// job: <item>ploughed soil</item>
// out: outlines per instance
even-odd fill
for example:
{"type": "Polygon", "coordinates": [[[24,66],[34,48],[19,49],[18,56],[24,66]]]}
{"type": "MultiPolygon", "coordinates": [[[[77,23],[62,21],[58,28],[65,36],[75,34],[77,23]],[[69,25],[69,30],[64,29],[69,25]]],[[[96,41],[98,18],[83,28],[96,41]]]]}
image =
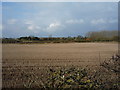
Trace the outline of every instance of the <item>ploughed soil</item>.
{"type": "MultiPolygon", "coordinates": [[[[84,67],[95,68],[100,65],[100,63],[107,59],[111,58],[111,56],[117,53],[118,53],[118,43],[61,43],[57,44],[3,44],[2,47],[2,86],[6,88],[11,88],[9,87],[18,88],[22,88],[26,86],[24,85],[30,86],[26,84],[30,82],[30,80],[32,80],[38,82],[40,82],[40,80],[45,80],[47,76],[48,78],[47,71],[48,69],[52,67],[52,68],[69,67],[73,66],[78,67],[84,67]]],[[[36,87],[38,86],[38,83],[34,83],[33,86],[36,87]]]]}

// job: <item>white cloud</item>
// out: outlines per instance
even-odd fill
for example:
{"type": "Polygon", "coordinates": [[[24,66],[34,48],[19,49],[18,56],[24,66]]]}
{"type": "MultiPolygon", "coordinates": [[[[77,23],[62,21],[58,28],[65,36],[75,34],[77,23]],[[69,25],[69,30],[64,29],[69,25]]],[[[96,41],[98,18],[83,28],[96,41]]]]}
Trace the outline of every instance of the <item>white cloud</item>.
{"type": "Polygon", "coordinates": [[[17,21],[17,19],[9,19],[8,22],[8,24],[15,24],[17,21]]]}
{"type": "Polygon", "coordinates": [[[91,23],[94,24],[105,24],[106,22],[106,20],[105,20],[101,18],[101,19],[92,20],[91,23]]]}
{"type": "Polygon", "coordinates": [[[29,30],[33,30],[34,28],[33,24],[32,26],[28,26],[28,28],[29,30]]]}
{"type": "Polygon", "coordinates": [[[55,22],[50,24],[49,25],[47,28],[48,29],[54,29],[59,27],[60,26],[62,25],[58,22],[55,22]]]}
{"type": "Polygon", "coordinates": [[[119,21],[117,19],[113,19],[107,20],[101,18],[101,19],[92,20],[91,23],[95,25],[98,24],[102,24],[109,23],[114,24],[112,23],[117,23],[119,21]]]}
{"type": "Polygon", "coordinates": [[[0,24],[0,39],[2,36],[3,25],[1,24],[0,24]]]}
{"type": "Polygon", "coordinates": [[[56,32],[54,31],[59,30],[64,26],[60,24],[62,23],[58,22],[54,22],[50,24],[49,25],[46,29],[46,31],[50,33],[51,32],[56,32]]]}
{"type": "Polygon", "coordinates": [[[33,32],[34,33],[39,33],[39,32],[41,28],[40,26],[34,25],[30,25],[26,28],[29,30],[33,32]]]}
{"type": "Polygon", "coordinates": [[[41,27],[37,25],[34,24],[33,21],[29,20],[24,20],[24,24],[28,25],[27,29],[35,33],[38,33],[40,31],[38,30],[42,28],[41,27]]]}
{"type": "Polygon", "coordinates": [[[33,24],[33,21],[29,20],[24,20],[24,23],[27,24],[33,24]]]}
{"type": "Polygon", "coordinates": [[[112,19],[114,20],[110,20],[107,22],[112,23],[117,23],[119,21],[116,19],[112,19]]]}
{"type": "Polygon", "coordinates": [[[71,24],[83,24],[84,22],[84,20],[82,19],[77,20],[75,19],[69,19],[71,20],[67,20],[66,23],[71,24]]]}
{"type": "Polygon", "coordinates": [[[56,22],[55,23],[51,23],[48,28],[55,28],[60,26],[60,23],[56,22]]]}
{"type": "Polygon", "coordinates": [[[3,30],[3,26],[4,25],[0,24],[0,30],[3,30]]]}
{"type": "Polygon", "coordinates": [[[33,31],[38,29],[42,29],[38,26],[36,25],[31,25],[26,28],[29,30],[33,30],[33,31]]]}

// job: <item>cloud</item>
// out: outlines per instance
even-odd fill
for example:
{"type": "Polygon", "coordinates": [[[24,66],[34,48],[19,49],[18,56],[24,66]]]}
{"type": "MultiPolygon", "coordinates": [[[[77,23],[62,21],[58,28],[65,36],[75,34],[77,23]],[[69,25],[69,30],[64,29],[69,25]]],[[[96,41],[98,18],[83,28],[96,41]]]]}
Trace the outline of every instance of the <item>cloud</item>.
{"type": "Polygon", "coordinates": [[[1,23],[0,26],[0,32],[3,28],[3,25],[1,23]]]}
{"type": "Polygon", "coordinates": [[[29,30],[35,33],[38,33],[41,28],[40,26],[34,25],[30,25],[26,28],[29,30]]]}
{"type": "Polygon", "coordinates": [[[91,30],[98,30],[99,28],[111,30],[114,29],[114,30],[118,28],[116,21],[118,19],[117,10],[117,3],[3,3],[3,7],[8,7],[10,9],[5,9],[3,8],[3,25],[5,26],[4,31],[5,32],[3,35],[4,37],[4,34],[9,36],[13,36],[18,37],[21,35],[29,35],[33,34],[37,36],[37,35],[44,36],[47,34],[50,34],[58,36],[65,36],[83,34],[91,30]],[[9,20],[9,23],[14,24],[12,25],[8,24],[7,20],[9,20]]]}
{"type": "Polygon", "coordinates": [[[24,20],[24,23],[27,24],[33,24],[33,21],[29,20],[24,20]]]}
{"type": "Polygon", "coordinates": [[[31,30],[40,29],[40,27],[35,25],[31,25],[27,27],[29,28],[27,29],[31,30]]]}
{"type": "Polygon", "coordinates": [[[49,26],[47,28],[48,30],[53,29],[55,29],[61,26],[62,25],[58,22],[56,22],[49,24],[49,26]]]}
{"type": "Polygon", "coordinates": [[[105,23],[109,24],[107,23],[113,24],[118,22],[118,20],[116,19],[107,19],[109,20],[105,19],[107,20],[101,18],[101,19],[92,20],[91,23],[95,25],[98,24],[107,24],[105,23]]]}
{"type": "Polygon", "coordinates": [[[52,22],[54,23],[50,23],[46,29],[47,32],[54,32],[61,29],[63,26],[63,24],[62,26],[60,22],[52,22]]]}
{"type": "Polygon", "coordinates": [[[34,26],[32,25],[30,26],[28,26],[29,31],[30,30],[33,30],[34,28],[34,26]]]}
{"type": "Polygon", "coordinates": [[[34,25],[36,24],[32,22],[34,21],[28,20],[24,20],[24,24],[28,25],[27,28],[29,30],[35,33],[38,33],[41,28],[39,25],[34,25]]]}
{"type": "Polygon", "coordinates": [[[101,19],[92,20],[91,23],[94,24],[105,24],[106,22],[106,20],[105,20],[101,18],[101,19]]]}
{"type": "Polygon", "coordinates": [[[69,19],[71,20],[67,20],[66,23],[71,24],[83,24],[84,22],[84,20],[82,19],[77,20],[75,19],[69,19]]]}
{"type": "Polygon", "coordinates": [[[17,21],[17,19],[9,19],[8,22],[8,24],[15,24],[17,21]]]}
{"type": "Polygon", "coordinates": [[[60,26],[60,23],[56,22],[55,23],[51,23],[48,28],[55,28],[60,26]]]}
{"type": "Polygon", "coordinates": [[[110,20],[107,22],[112,23],[118,23],[118,20],[116,19],[112,19],[114,20],[110,20]]]}

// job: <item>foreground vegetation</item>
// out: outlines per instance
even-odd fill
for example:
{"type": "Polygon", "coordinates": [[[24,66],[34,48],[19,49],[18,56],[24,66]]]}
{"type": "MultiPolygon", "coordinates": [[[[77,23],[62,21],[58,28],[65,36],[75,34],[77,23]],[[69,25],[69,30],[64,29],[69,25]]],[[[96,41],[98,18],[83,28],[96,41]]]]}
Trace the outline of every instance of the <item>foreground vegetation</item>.
{"type": "Polygon", "coordinates": [[[58,89],[58,88],[62,90],[63,89],[75,89],[77,88],[81,90],[120,90],[120,79],[119,81],[120,75],[120,57],[119,55],[115,55],[109,60],[107,60],[101,63],[97,68],[93,70],[92,68],[87,68],[73,67],[64,67],[57,69],[53,68],[49,68],[48,72],[47,70],[48,75],[47,79],[45,81],[41,79],[41,77],[34,75],[36,74],[31,74],[32,77],[36,77],[38,81],[31,80],[29,77],[29,83],[24,83],[24,88],[36,88],[53,89],[54,88],[58,89]],[[33,85],[36,84],[36,86],[33,85]]]}

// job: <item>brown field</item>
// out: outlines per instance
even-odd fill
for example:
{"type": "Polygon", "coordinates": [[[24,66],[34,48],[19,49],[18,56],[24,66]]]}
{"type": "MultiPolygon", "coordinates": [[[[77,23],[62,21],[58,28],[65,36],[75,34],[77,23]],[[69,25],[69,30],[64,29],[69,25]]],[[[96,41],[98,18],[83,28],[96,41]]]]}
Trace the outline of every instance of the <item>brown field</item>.
{"type": "MultiPolygon", "coordinates": [[[[94,67],[98,65],[106,59],[112,58],[110,57],[118,52],[118,44],[116,43],[63,43],[61,44],[3,44],[2,47],[2,65],[3,71],[2,76],[3,74],[3,87],[24,87],[24,83],[22,82],[27,82],[27,80],[25,75],[30,75],[31,73],[37,75],[41,77],[45,75],[44,71],[45,72],[47,68],[52,67],[62,67],[77,66],[77,67],[81,66],[85,67],[86,66],[94,67]]],[[[34,77],[33,79],[35,79],[34,77]]],[[[28,77],[30,76],[27,76],[28,77]]]]}

